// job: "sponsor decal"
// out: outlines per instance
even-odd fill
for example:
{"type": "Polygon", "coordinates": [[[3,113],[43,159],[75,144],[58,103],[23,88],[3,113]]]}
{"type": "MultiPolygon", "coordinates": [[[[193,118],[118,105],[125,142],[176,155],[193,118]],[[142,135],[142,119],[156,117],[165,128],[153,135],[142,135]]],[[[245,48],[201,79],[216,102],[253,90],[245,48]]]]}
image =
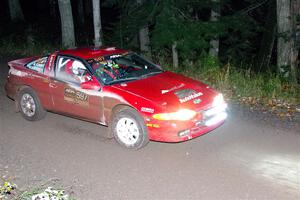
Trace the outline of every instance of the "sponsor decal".
{"type": "Polygon", "coordinates": [[[52,56],[50,56],[49,64],[48,64],[47,68],[50,72],[51,68],[51,65],[52,67],[53,61],[55,56],[53,54],[52,56]]]}
{"type": "Polygon", "coordinates": [[[193,100],[194,105],[195,104],[197,104],[201,103],[202,100],[200,98],[193,100]]]}
{"type": "Polygon", "coordinates": [[[10,74],[21,77],[24,77],[28,74],[26,72],[20,71],[16,69],[12,68],[9,70],[9,72],[10,74]]]}
{"type": "Polygon", "coordinates": [[[141,111],[144,112],[150,113],[154,113],[154,109],[153,108],[141,107],[141,111]]]}
{"type": "Polygon", "coordinates": [[[114,47],[109,47],[104,50],[111,51],[117,49],[114,47]]]}
{"type": "Polygon", "coordinates": [[[117,54],[113,55],[112,54],[109,58],[111,59],[121,57],[121,55],[117,54]]]}
{"type": "Polygon", "coordinates": [[[161,93],[164,94],[170,91],[168,90],[162,90],[161,93]]]}
{"type": "Polygon", "coordinates": [[[191,89],[185,89],[183,90],[182,90],[175,92],[175,94],[179,99],[180,103],[184,103],[193,99],[198,98],[199,100],[196,100],[196,104],[202,102],[198,97],[202,96],[204,94],[201,92],[195,93],[197,92],[191,89]],[[200,102],[198,101],[200,100],[200,102]]]}
{"type": "Polygon", "coordinates": [[[203,95],[203,93],[199,92],[200,93],[196,93],[188,96],[181,99],[179,99],[180,103],[184,103],[188,101],[196,98],[203,95]]]}
{"type": "Polygon", "coordinates": [[[49,81],[50,83],[49,78],[44,78],[41,80],[45,83],[49,83],[49,81]]]}
{"type": "Polygon", "coordinates": [[[52,65],[52,63],[54,56],[52,56],[54,55],[50,56],[49,65],[52,65]]]}
{"type": "MultiPolygon", "coordinates": [[[[105,61],[105,58],[101,56],[101,57],[94,58],[95,61],[97,62],[101,62],[105,61]]],[[[93,60],[90,61],[93,62],[93,60]]]]}
{"type": "Polygon", "coordinates": [[[64,93],[64,100],[77,104],[78,104],[86,106],[88,105],[88,95],[82,92],[76,90],[72,88],[65,88],[64,93]]]}
{"type": "Polygon", "coordinates": [[[172,88],[164,90],[161,90],[161,94],[164,94],[175,90],[183,87],[184,85],[182,82],[180,85],[172,87],[172,88]]]}
{"type": "Polygon", "coordinates": [[[153,124],[149,123],[145,125],[148,127],[159,128],[160,128],[160,125],[156,124],[153,124]]]}

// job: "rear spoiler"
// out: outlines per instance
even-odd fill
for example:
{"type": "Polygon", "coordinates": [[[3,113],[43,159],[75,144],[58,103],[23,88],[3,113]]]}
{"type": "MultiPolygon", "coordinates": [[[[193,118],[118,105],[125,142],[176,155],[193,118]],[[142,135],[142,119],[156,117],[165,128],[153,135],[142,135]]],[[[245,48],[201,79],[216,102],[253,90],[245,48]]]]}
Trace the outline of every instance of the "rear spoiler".
{"type": "Polygon", "coordinates": [[[23,66],[32,61],[38,58],[40,58],[36,56],[34,57],[29,57],[15,60],[8,62],[9,67],[16,66],[16,65],[19,66],[23,66]]]}

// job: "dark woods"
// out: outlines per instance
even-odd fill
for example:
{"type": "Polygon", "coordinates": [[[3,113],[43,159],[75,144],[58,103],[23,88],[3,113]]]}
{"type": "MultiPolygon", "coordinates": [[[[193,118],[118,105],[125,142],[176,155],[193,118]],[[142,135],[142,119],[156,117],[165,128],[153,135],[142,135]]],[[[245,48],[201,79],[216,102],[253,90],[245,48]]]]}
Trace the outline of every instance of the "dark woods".
{"type": "Polygon", "coordinates": [[[164,59],[168,63],[173,63],[174,67],[186,67],[194,65],[206,56],[216,59],[222,66],[230,63],[243,69],[249,69],[256,73],[275,72],[287,81],[296,83],[299,78],[298,57],[300,0],[198,0],[194,1],[178,0],[1,0],[0,17],[1,21],[0,42],[1,46],[14,43],[14,47],[22,46],[28,48],[33,48],[51,46],[69,48],[69,47],[94,45],[99,46],[104,45],[135,49],[156,60],[164,59]]]}

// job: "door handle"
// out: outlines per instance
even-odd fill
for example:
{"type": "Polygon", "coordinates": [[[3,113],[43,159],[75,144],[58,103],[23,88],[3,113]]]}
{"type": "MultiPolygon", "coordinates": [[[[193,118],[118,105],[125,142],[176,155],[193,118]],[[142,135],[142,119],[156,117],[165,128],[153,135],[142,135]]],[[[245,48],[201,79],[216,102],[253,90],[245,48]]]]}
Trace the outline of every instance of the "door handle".
{"type": "Polygon", "coordinates": [[[57,88],[57,85],[54,83],[49,83],[49,87],[53,88],[57,88]]]}

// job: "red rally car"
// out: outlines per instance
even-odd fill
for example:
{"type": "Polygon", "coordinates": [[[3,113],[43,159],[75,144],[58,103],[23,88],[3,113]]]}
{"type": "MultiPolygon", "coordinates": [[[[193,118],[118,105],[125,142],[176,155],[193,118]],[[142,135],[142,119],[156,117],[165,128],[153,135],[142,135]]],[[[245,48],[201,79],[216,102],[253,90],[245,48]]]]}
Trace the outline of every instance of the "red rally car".
{"type": "Polygon", "coordinates": [[[150,140],[166,142],[179,142],[188,140],[209,132],[222,124],[227,116],[226,110],[227,106],[222,95],[201,82],[167,71],[162,70],[160,66],[153,63],[133,52],[110,47],[108,48],[82,48],[59,51],[46,56],[25,58],[8,62],[10,68],[5,87],[7,95],[15,100],[16,110],[20,112],[25,119],[32,121],[42,119],[48,111],[62,114],[82,119],[110,127],[109,136],[114,138],[122,145],[128,148],[138,149],[146,145],[150,140]]]}

